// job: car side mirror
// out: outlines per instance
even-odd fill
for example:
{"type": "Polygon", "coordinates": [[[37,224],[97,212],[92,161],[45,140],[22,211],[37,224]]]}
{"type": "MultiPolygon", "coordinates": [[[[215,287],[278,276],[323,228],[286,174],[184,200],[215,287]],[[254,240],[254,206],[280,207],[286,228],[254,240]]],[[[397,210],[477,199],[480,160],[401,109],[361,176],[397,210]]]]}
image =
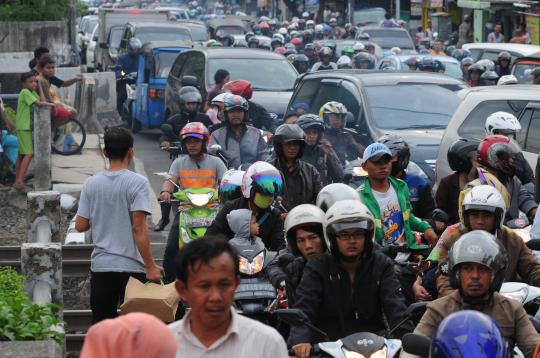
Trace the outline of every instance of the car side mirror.
{"type": "Polygon", "coordinates": [[[216,154],[222,150],[222,147],[218,144],[211,144],[207,149],[208,153],[212,155],[218,155],[216,154]]]}
{"type": "Polygon", "coordinates": [[[426,336],[421,334],[408,333],[403,336],[402,341],[403,350],[407,353],[423,357],[429,357],[430,353],[431,343],[431,339],[426,336]]]}

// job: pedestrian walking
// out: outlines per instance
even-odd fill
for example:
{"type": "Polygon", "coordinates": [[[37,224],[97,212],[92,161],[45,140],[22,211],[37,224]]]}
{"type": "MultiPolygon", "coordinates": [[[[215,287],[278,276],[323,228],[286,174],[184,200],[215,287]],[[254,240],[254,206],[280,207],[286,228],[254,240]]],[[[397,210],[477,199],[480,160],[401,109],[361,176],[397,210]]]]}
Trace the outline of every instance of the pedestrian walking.
{"type": "Polygon", "coordinates": [[[126,285],[131,275],[139,280],[159,281],[164,269],[157,265],[152,256],[148,237],[147,216],[151,211],[148,179],[129,170],[129,165],[134,156],[132,135],[124,128],[114,127],[106,131],[104,139],[105,144],[104,155],[110,160],[109,168],[87,179],[82,190],[76,220],[76,230],[82,232],[92,228],[92,239],[95,245],[91,258],[91,286],[90,301],[93,323],[117,316],[117,308],[119,301],[123,301],[126,285]]]}
{"type": "Polygon", "coordinates": [[[500,24],[495,24],[493,31],[488,35],[487,42],[490,43],[504,43],[505,41],[505,37],[502,33],[502,25],[500,24]]]}

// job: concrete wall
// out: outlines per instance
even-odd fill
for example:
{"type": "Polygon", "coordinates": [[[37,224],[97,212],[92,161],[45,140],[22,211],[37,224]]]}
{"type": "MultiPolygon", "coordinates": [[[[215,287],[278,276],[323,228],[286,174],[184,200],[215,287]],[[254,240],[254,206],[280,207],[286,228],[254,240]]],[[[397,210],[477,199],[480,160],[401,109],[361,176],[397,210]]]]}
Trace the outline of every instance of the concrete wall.
{"type": "MultiPolygon", "coordinates": [[[[51,54],[58,64],[66,64],[70,62],[71,47],[69,44],[69,27],[67,21],[40,21],[36,22],[0,22],[0,59],[0,63],[5,64],[6,62],[1,60],[1,58],[10,57],[12,52],[31,52],[38,47],[46,47],[51,50],[51,54]]],[[[12,67],[7,62],[8,68],[2,67],[2,72],[19,72],[15,70],[8,70],[12,67]]]]}

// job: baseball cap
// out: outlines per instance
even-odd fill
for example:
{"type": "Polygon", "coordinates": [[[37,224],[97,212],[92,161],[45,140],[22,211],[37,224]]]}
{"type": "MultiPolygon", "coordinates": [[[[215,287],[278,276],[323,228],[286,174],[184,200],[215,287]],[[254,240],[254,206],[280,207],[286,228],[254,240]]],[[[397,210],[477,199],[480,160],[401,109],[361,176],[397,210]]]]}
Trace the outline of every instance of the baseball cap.
{"type": "Polygon", "coordinates": [[[363,162],[366,162],[368,160],[376,161],[380,159],[383,155],[388,155],[391,159],[392,155],[392,154],[390,150],[385,144],[381,143],[373,143],[366,147],[363,154],[363,162]]]}

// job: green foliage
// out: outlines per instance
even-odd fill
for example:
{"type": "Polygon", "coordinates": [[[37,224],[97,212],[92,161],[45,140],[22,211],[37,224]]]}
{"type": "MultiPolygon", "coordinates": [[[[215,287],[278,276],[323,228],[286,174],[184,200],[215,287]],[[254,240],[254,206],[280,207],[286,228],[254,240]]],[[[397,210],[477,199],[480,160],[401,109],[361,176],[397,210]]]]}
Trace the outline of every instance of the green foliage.
{"type": "Polygon", "coordinates": [[[5,267],[0,267],[0,341],[48,340],[51,339],[56,341],[59,345],[63,345],[63,337],[61,333],[55,331],[53,328],[61,323],[59,322],[53,314],[53,310],[60,309],[57,305],[48,305],[42,306],[32,303],[30,299],[24,294],[24,288],[23,284],[24,278],[11,268],[5,267]]]}
{"type": "Polygon", "coordinates": [[[67,19],[69,15],[69,8],[70,0],[22,0],[17,2],[11,1],[0,6],[0,21],[54,21],[67,19]]]}

